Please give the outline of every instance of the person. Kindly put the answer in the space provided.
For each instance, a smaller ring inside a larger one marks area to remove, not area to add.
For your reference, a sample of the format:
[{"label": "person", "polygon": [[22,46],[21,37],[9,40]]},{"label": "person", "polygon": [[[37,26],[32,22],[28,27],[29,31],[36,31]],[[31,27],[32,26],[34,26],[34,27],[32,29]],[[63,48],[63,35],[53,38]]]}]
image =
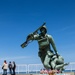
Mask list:
[{"label": "person", "polygon": [[3,75],[7,75],[8,64],[7,63],[5,59],[4,62],[2,66],[3,71]]},{"label": "person", "polygon": [[41,69],[40,71],[40,74],[48,74],[48,70],[44,68],[45,69]]},{"label": "person", "polygon": [[[36,40],[38,41],[39,49],[38,56],[40,57],[41,61],[46,69],[50,69],[51,68],[50,63],[51,58],[54,54],[55,53],[58,57],[58,54],[54,41],[53,37],[51,35],[47,34],[47,29],[45,25],[44,25],[39,29],[40,31],[40,33],[33,34],[33,33],[28,35],[28,36],[25,43],[24,43],[20,46],[23,48],[26,46],[24,45],[28,43],[28,41],[33,40],[31,41]],[[51,49],[51,45],[53,48],[53,52]]]},{"label": "person", "polygon": [[10,75],[11,74],[12,75],[12,65],[11,60],[8,65]]},{"label": "person", "polygon": [[40,74],[44,74],[44,70],[42,68],[40,71]]},{"label": "person", "polygon": [[16,73],[15,74],[16,65],[14,61],[12,63],[12,67],[13,73],[11,74],[15,75]]}]

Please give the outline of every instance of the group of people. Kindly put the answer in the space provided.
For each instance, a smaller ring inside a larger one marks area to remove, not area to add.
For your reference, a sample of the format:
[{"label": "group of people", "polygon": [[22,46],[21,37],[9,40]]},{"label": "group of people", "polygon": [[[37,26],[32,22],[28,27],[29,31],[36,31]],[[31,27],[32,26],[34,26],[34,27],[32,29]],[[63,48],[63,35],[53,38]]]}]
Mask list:
[{"label": "group of people", "polygon": [[7,61],[5,59],[4,62],[2,66],[3,71],[3,75],[7,75],[7,71],[9,68],[9,71],[10,75],[15,75],[15,73],[16,65],[14,61],[12,62],[10,61],[7,65]]},{"label": "group of people", "polygon": [[48,70],[44,68],[45,69],[42,69],[40,70],[40,74],[47,74],[51,75],[57,73],[62,73],[60,71],[56,70]]}]

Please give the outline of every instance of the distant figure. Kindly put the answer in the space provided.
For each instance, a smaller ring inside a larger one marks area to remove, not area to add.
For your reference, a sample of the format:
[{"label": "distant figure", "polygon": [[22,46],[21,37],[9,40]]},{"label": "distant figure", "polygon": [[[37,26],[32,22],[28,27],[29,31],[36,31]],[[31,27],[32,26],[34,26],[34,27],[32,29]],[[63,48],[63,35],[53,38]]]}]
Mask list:
[{"label": "distant figure", "polygon": [[12,75],[12,65],[11,60],[8,65],[10,75],[11,74]]},{"label": "distant figure", "polygon": [[41,69],[40,72],[40,74],[44,74],[44,69]]},{"label": "distant figure", "polygon": [[46,69],[44,69],[44,74],[48,74],[48,70]]},{"label": "distant figure", "polygon": [[14,61],[13,60],[12,67],[13,73],[11,74],[15,75],[16,73],[15,74],[16,65]]},{"label": "distant figure", "polygon": [[3,71],[3,75],[7,75],[8,64],[7,63],[5,59],[2,67]]},{"label": "distant figure", "polygon": [[55,75],[56,72],[57,74],[57,70],[49,70],[48,74],[51,75]]}]

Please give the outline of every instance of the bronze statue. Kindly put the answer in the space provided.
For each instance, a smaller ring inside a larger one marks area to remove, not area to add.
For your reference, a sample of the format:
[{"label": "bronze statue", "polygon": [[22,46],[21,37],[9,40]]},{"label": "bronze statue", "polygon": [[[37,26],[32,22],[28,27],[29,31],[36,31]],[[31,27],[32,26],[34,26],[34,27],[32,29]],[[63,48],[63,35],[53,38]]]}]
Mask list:
[{"label": "bronze statue", "polygon": [[[45,23],[41,26],[35,31],[27,36],[26,41],[20,46],[23,48],[27,46],[31,41],[36,40],[37,40],[39,46],[39,50],[38,54],[41,60],[41,61],[46,69],[57,70],[61,70],[62,71],[63,70],[65,65],[67,65],[67,63],[64,63],[64,58],[63,60],[62,56],[59,55],[56,48],[54,41],[52,36],[47,34],[47,29],[45,25],[47,23]],[[51,49],[51,45],[53,48],[53,52]]]}]

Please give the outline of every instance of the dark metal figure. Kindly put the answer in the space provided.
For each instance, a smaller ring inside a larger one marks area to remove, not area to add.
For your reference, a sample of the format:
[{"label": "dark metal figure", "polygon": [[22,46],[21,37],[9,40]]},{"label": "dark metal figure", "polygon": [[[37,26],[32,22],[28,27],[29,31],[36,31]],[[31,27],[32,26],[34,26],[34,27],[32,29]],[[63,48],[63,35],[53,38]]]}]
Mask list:
[{"label": "dark metal figure", "polygon": [[[58,55],[58,53],[53,39],[52,36],[47,34],[47,30],[45,24],[44,22],[44,24],[31,34],[28,35],[26,41],[20,46],[23,48],[27,46],[28,44],[29,43],[34,40],[37,40],[38,42],[39,47],[39,51],[38,54],[43,64],[46,69],[50,69],[63,70],[63,67],[68,64],[64,64],[64,58],[63,60],[62,56]],[[54,51],[52,51],[50,45],[52,46]],[[40,33],[37,32],[40,31]]]}]

